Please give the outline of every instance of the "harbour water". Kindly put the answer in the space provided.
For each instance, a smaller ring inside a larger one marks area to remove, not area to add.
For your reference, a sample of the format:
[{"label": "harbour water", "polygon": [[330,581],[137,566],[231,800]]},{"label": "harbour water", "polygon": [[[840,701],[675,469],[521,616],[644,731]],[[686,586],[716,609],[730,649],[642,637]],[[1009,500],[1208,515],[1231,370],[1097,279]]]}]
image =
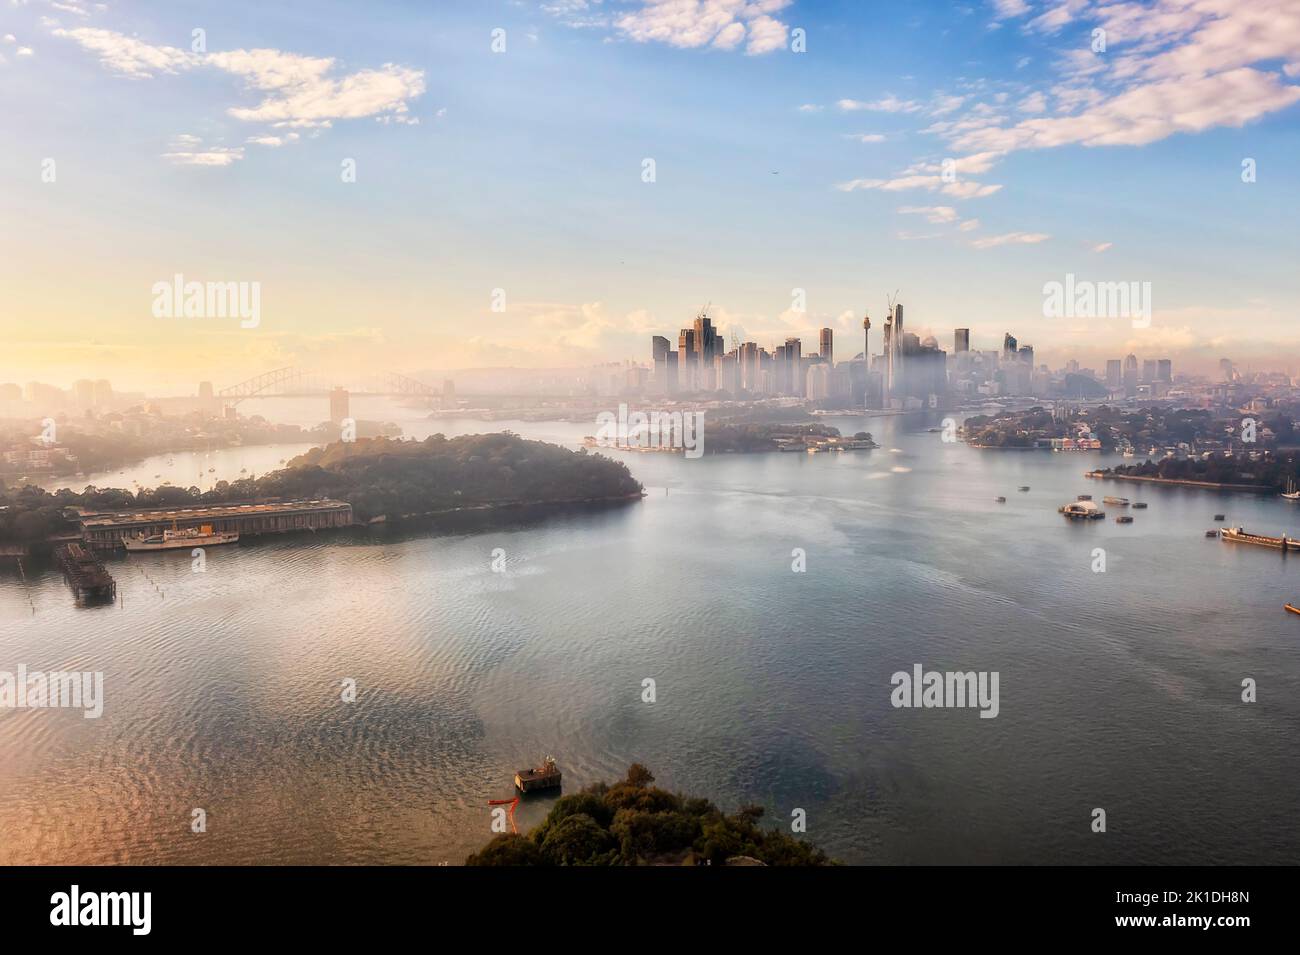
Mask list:
[{"label": "harbour water", "polygon": [[[1293,863],[1300,848],[1294,793],[1300,778],[1300,620],[1281,608],[1300,595],[1300,556],[1205,539],[1215,513],[1260,533],[1300,535],[1300,508],[1272,498],[1085,480],[1098,455],[982,451],[943,442],[925,420],[851,418],[826,423],[873,433],[881,448],[867,453],[703,456],[623,455],[649,496],[626,507],[474,529],[363,532],[250,540],[208,552],[205,573],[193,573],[189,552],[130,555],[107,564],[118,581],[118,605],[77,609],[55,569],[0,567],[0,668],[102,670],[105,713],[95,721],[68,710],[0,710],[0,863],[457,863],[491,836],[487,799],[509,796],[513,771],[554,754],[568,790],[621,775],[633,760],[649,765],[663,786],[710,797],[726,808],[758,802],[779,825],[806,809],[808,837],[848,863]],[[999,716],[981,720],[976,709],[894,709],[890,675],[914,667],[1000,673]],[[1150,502],[1132,524],[1065,521],[1055,509],[1083,492]],[[454,433],[505,428],[577,447],[590,425],[410,421],[403,428]],[[519,807],[520,828],[539,822],[550,800],[537,796]],[[1242,680],[1257,681],[1258,703],[1242,703]],[[206,810],[207,832],[190,832],[193,809]],[[1107,832],[1091,832],[1093,809],[1106,809]],[[342,681],[356,680],[356,702],[342,702]],[[656,702],[643,702],[643,680],[655,680]]]}]

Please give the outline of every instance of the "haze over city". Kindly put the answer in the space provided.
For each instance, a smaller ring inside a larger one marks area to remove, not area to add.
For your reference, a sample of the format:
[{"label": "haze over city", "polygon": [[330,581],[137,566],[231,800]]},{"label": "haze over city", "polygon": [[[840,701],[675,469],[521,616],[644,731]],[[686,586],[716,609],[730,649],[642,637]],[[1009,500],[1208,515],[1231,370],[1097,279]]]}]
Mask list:
[{"label": "haze over city", "polygon": [[[748,339],[770,349],[792,336],[814,343],[823,326],[856,343],[864,311],[883,320],[886,296],[901,289],[911,331],[949,344],[955,327],[970,328],[972,349],[999,349],[1007,331],[1034,345],[1038,361],[1096,368],[1131,352],[1211,376],[1224,356],[1246,369],[1294,371],[1300,344],[1294,271],[1300,171],[1300,14],[1286,1],[1168,0],[1157,4],[1064,2],[873,5],[844,2],[510,2],[439,5],[318,3],[303,11],[237,2],[204,9],[37,1],[6,4],[0,58],[3,192],[4,381],[111,379],[118,388],[181,395],[292,364],[337,373],[504,367],[568,368],[610,361],[647,361],[650,335],[674,336],[705,306],[728,345]],[[1150,282],[1150,327],[1121,318],[1045,318],[1044,285],[1070,275],[1096,282]],[[155,317],[153,287],[178,275],[193,281],[259,283],[260,322]]]}]

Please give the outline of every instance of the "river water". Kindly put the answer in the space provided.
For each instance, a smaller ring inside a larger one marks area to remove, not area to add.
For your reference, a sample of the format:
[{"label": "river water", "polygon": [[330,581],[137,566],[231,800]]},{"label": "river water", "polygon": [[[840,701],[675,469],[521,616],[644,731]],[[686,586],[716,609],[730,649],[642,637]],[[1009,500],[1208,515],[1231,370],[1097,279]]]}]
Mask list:
[{"label": "river water", "polygon": [[[1300,595],[1300,557],[1206,539],[1214,513],[1261,532],[1300,531],[1300,508],[1273,499],[1085,480],[1098,455],[996,452],[943,443],[923,419],[856,419],[827,422],[876,434],[879,451],[832,455],[625,456],[648,497],[627,507],[450,531],[382,531],[250,540],[208,551],[205,572],[193,572],[188,552],[134,555],[109,563],[121,596],[116,606],[79,609],[54,569],[0,567],[0,668],[102,670],[107,703],[99,720],[68,710],[0,710],[0,863],[457,863],[491,836],[488,799],[510,796],[512,772],[552,753],[565,773],[566,789],[619,776],[633,760],[650,766],[660,783],[732,807],[756,801],[783,825],[804,808],[809,838],[849,863],[1292,863],[1300,850],[1300,820],[1294,810],[1300,728],[1300,620],[1281,609]],[[893,708],[891,674],[914,667],[999,673],[999,716],[981,720],[976,709]],[[405,411],[407,435],[508,429],[576,447],[591,425],[423,420]],[[1055,508],[1083,492],[1150,501],[1132,525],[1065,523]],[[534,797],[518,809],[521,829],[542,819],[550,800]],[[1241,702],[1244,679],[1256,680],[1258,702]],[[1106,810],[1106,833],[1090,831],[1095,808]],[[207,832],[191,832],[194,809],[206,811]],[[341,700],[342,681],[356,681],[356,702]],[[292,456],[293,449],[268,448],[267,461]],[[643,701],[644,680],[655,680],[655,702]]]}]

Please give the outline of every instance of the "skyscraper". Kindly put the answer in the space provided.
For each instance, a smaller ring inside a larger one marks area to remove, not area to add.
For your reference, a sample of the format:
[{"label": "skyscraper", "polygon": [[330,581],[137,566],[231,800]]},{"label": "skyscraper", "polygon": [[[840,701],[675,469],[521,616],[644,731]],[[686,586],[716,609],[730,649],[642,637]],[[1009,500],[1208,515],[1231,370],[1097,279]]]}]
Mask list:
[{"label": "skyscraper", "polygon": [[1122,384],[1122,361],[1118,359],[1107,360],[1106,367],[1106,383],[1109,388],[1113,390],[1118,390]]},{"label": "skyscraper", "polygon": [[783,373],[788,386],[786,394],[803,395],[803,384],[801,342],[800,338],[787,338],[785,344],[785,359],[789,369]]},{"label": "skyscraper", "polygon": [[810,366],[806,378],[806,396],[808,400],[813,401],[825,400],[830,397],[830,365],[824,362],[819,362]]},{"label": "skyscraper", "polygon": [[969,328],[956,328],[954,334],[954,353],[961,353],[969,351],[969,340],[970,332]]},{"label": "skyscraper", "polygon": [[1166,383],[1172,383],[1172,364],[1170,359],[1159,359],[1157,367],[1157,377],[1159,381]]},{"label": "skyscraper", "polygon": [[1130,353],[1124,360],[1124,370],[1123,377],[1124,391],[1126,396],[1132,396],[1136,394],[1138,381],[1138,361],[1135,355]]},{"label": "skyscraper", "polygon": [[699,387],[697,370],[698,366],[698,355],[696,345],[696,334],[694,328],[684,328],[679,331],[678,364],[678,383],[680,390],[687,392],[695,391]]},{"label": "skyscraper", "polygon": [[830,328],[822,328],[820,332],[819,351],[821,356],[829,367],[833,367],[833,330]]},{"label": "skyscraper", "polygon": [[1016,359],[1017,350],[1017,339],[1008,332],[1004,336],[1004,341],[1002,355],[1004,361],[1012,361]]}]

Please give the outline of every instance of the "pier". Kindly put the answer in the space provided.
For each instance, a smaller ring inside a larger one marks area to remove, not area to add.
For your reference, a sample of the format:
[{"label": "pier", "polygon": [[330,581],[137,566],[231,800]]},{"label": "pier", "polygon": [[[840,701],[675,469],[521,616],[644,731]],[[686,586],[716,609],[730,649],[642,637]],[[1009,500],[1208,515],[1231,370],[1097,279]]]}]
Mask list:
[{"label": "pier", "polygon": [[54,554],[78,603],[85,603],[104,600],[111,601],[116,598],[116,586],[114,578],[107,572],[103,565],[88,547],[76,542],[57,545]]},{"label": "pier", "polygon": [[162,509],[100,512],[77,509],[75,517],[83,538],[91,547],[113,549],[121,547],[123,536],[155,536],[167,530],[193,528],[209,525],[215,532],[233,532],[245,536],[345,527],[353,523],[352,507],[347,502],[324,499],[266,503],[244,503]]}]

